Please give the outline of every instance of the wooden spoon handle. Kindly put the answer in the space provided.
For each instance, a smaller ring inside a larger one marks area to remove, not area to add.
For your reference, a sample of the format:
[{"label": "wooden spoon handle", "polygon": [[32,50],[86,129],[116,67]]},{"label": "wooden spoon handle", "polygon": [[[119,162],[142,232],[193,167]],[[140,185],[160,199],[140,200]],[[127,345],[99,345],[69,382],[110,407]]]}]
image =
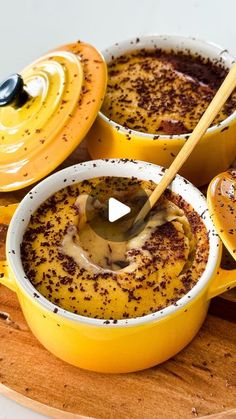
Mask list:
[{"label": "wooden spoon handle", "polygon": [[160,182],[154,190],[138,214],[134,223],[143,220],[147,214],[157,201],[166,188],[167,188],[189,156],[196,145],[211,124],[226,101],[236,86],[236,63],[234,63],[219,89],[206,110],[200,119],[198,123],[192,132],[189,138],[185,143],[175,159],[174,160],[163,176]]}]

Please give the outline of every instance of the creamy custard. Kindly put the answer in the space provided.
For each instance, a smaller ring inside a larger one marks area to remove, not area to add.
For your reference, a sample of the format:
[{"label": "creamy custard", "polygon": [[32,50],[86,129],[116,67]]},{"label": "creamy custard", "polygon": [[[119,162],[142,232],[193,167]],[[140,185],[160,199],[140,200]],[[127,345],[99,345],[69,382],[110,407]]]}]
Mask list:
[{"label": "creamy custard", "polygon": [[[123,126],[137,131],[160,135],[165,134],[171,135],[188,133],[192,131],[209,104],[226,75],[228,71],[219,63],[214,63],[199,56],[193,56],[189,54],[168,52],[159,49],[151,50],[144,49],[125,54],[112,60],[108,65],[108,82],[106,94],[102,109],[103,113],[112,120]],[[228,117],[236,108],[236,94],[234,93],[224,106],[212,124],[216,124]]]},{"label": "creamy custard", "polygon": [[149,195],[155,186],[153,182],[123,178],[107,177],[87,180],[62,189],[42,204],[32,216],[24,236],[21,248],[23,265],[27,276],[38,292],[57,305],[71,312],[90,317],[108,320],[137,317],[160,310],[175,302],[189,291],[197,282],[204,270],[208,259],[209,248],[207,231],[199,215],[180,197],[168,191],[150,213],[141,231],[134,238],[126,234],[132,222],[128,215],[119,221],[118,226],[108,222],[103,227],[114,231],[106,231],[110,239],[106,239],[106,232],[99,236],[94,225],[102,220],[106,211],[107,198],[111,195],[119,200],[124,195],[126,204],[132,207],[137,201],[140,187]]}]

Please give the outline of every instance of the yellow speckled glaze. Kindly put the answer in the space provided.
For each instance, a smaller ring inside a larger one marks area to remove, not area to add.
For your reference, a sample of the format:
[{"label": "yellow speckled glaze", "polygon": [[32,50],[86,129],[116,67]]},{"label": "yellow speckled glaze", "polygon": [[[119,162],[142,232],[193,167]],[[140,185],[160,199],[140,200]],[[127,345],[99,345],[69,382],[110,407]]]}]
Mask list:
[{"label": "yellow speckled glaze", "polygon": [[[161,135],[156,140],[154,135],[142,133],[137,131],[126,129],[120,125],[110,120],[100,111],[92,128],[87,135],[88,147],[89,152],[92,158],[121,158],[138,159],[169,167],[173,160],[180,150],[186,140],[186,134],[178,135]],[[188,179],[195,185],[200,186],[209,183],[212,178],[229,167],[236,157],[236,144],[235,140],[236,130],[236,118],[235,113],[216,126],[209,128],[188,159],[182,168],[180,174]],[[125,52],[137,50],[137,48],[143,48],[148,47],[150,50],[156,46],[165,50],[184,51],[185,49],[192,51],[193,55],[200,53],[203,57],[220,60],[226,68],[230,68],[234,59],[226,50],[213,44],[194,39],[176,36],[146,36],[138,38],[138,44],[135,38],[128,41],[118,43],[103,52],[106,62],[110,62],[112,57],[117,57]]]},{"label": "yellow speckled glaze", "polygon": [[117,373],[135,371],[153,366],[166,360],[174,355],[190,342],[196,334],[205,318],[209,304],[210,298],[236,285],[236,271],[226,272],[221,270],[216,274],[221,258],[221,245],[207,210],[205,198],[190,184],[186,184],[181,177],[177,176],[172,185],[172,190],[177,193],[181,193],[184,199],[189,197],[188,201],[199,214],[206,211],[203,220],[209,232],[210,251],[208,264],[205,271],[193,289],[178,302],[177,306],[168,307],[162,311],[134,319],[121,320],[114,324],[105,324],[102,320],[89,318],[73,314],[60,309],[55,313],[55,306],[40,295],[35,294],[35,290],[24,275],[20,258],[20,243],[31,213],[52,194],[63,187],[63,180],[66,176],[68,185],[72,183],[72,179],[76,177],[77,181],[98,176],[118,176],[120,172],[124,176],[135,176],[146,180],[151,179],[157,183],[161,177],[161,168],[144,162],[128,163],[118,160],[114,162],[108,161],[96,161],[97,166],[93,171],[93,162],[88,162],[66,169],[51,176],[42,182],[33,189],[33,200],[28,194],[19,205],[14,215],[16,205],[0,208],[0,222],[8,222],[12,216],[7,237],[7,262],[0,262],[0,282],[16,292],[26,319],[32,331],[38,339],[47,349],[60,358],[76,366],[100,372]]}]

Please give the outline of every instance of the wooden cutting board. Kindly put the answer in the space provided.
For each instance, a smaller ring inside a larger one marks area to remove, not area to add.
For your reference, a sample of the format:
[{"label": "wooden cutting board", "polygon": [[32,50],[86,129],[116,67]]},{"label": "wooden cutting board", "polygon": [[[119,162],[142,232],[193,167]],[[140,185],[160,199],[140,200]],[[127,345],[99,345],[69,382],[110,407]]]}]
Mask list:
[{"label": "wooden cutting board", "polygon": [[[172,359],[157,367],[137,373],[117,375],[100,374],[82,370],[65,363],[49,353],[34,337],[26,324],[15,294],[3,286],[0,286],[0,312],[6,314],[0,314],[0,392],[22,404],[48,416],[58,418],[81,418],[85,417],[107,419],[147,419],[151,418],[168,419],[203,417],[211,414],[216,419],[221,411],[221,417],[236,418],[236,305],[233,294],[227,300],[218,298],[211,303],[211,312],[198,335],[189,346]],[[13,193],[0,194],[0,205],[19,201],[28,191],[24,190]],[[84,143],[63,165],[63,167],[88,158]]]}]

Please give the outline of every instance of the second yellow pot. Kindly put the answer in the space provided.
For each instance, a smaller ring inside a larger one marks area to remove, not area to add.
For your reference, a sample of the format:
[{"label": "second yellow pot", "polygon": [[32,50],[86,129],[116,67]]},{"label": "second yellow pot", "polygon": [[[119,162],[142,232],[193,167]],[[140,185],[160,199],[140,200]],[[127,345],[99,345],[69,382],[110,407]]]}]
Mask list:
[{"label": "second yellow pot", "polygon": [[[92,158],[122,158],[137,159],[150,162],[161,165],[168,168],[189,136],[189,134],[175,135],[162,135],[158,136],[127,129],[109,119],[100,111],[98,116],[87,136],[88,149]],[[219,124],[209,128],[184,165],[179,173],[194,184],[200,186],[209,183],[211,179],[219,173],[226,170],[232,163],[236,156],[236,144],[235,140],[236,132],[236,112]],[[152,49],[157,48],[168,50],[187,52],[191,51],[192,55],[199,54],[205,58],[219,61],[226,68],[230,68],[234,59],[226,50],[216,45],[187,37],[177,36],[155,36],[151,35],[138,38],[138,43],[136,38],[118,43],[104,51],[103,54],[107,64],[115,57],[119,56],[126,52],[144,48]]]}]

